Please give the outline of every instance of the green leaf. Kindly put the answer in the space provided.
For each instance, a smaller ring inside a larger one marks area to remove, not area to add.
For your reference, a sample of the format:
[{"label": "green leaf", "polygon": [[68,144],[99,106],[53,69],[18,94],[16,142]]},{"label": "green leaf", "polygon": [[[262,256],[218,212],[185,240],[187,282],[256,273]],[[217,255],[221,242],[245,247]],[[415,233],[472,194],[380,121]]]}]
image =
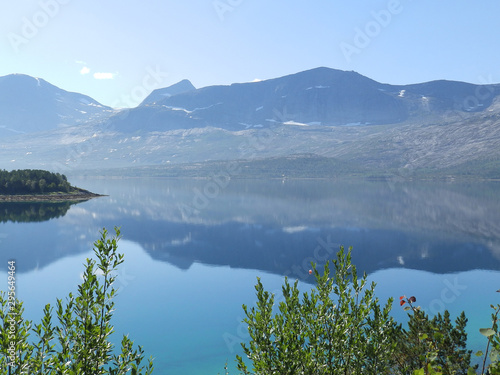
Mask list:
[{"label": "green leaf", "polygon": [[493,336],[495,333],[495,331],[491,328],[482,328],[479,330],[481,334],[487,337]]},{"label": "green leaf", "polygon": [[481,357],[484,355],[483,351],[479,351],[475,353],[476,356]]},{"label": "green leaf", "polygon": [[497,362],[499,358],[500,353],[497,350],[493,349],[492,349],[490,353],[490,361],[493,363]]},{"label": "green leaf", "polygon": [[443,334],[439,332],[435,332],[433,335],[435,340],[439,340],[443,339],[444,335]]}]

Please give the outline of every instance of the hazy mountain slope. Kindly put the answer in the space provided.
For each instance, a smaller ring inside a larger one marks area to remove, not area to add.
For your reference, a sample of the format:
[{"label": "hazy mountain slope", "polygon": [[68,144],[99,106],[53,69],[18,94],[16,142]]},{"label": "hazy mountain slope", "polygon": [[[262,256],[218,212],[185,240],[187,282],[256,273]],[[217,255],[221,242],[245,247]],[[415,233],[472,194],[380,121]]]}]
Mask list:
[{"label": "hazy mountain slope", "polygon": [[209,126],[233,130],[268,127],[278,124],[334,126],[388,124],[398,124],[410,121],[437,121],[436,117],[455,112],[478,112],[486,110],[500,93],[500,85],[475,85],[461,82],[439,81],[403,86],[382,84],[356,73],[324,68],[318,68],[307,71],[259,82],[233,84],[229,86],[211,86],[195,90],[187,90],[176,95],[160,95],[154,92],[148,100],[148,112],[141,107],[129,110],[128,117],[116,116],[111,119],[112,128],[125,132],[138,132],[161,131],[194,127]]},{"label": "hazy mountain slope", "polygon": [[[383,125],[323,128],[317,127],[276,126],[268,129],[250,129],[242,131],[232,131],[216,128],[183,129],[134,135],[124,134],[112,129],[102,129],[95,125],[87,125],[76,128],[65,128],[41,134],[18,137],[0,147],[0,155],[4,161],[0,167],[10,169],[25,167],[42,167],[69,173],[84,169],[151,166],[164,166],[183,163],[198,163],[208,161],[220,161],[214,172],[230,170],[230,160],[245,160],[259,163],[248,167],[255,171],[261,168],[264,175],[269,176],[274,163],[271,159],[268,164],[262,159],[307,153],[336,159],[331,164],[339,166],[326,175],[323,170],[312,170],[308,177],[317,172],[315,177],[337,177],[365,171],[366,175],[409,178],[425,175],[464,175],[465,170],[469,176],[500,178],[500,117],[499,113],[487,115],[479,113],[471,115],[469,119],[446,123],[399,125]],[[294,169],[298,160],[285,165],[275,177],[281,177],[286,166]],[[195,167],[200,169],[200,175],[208,176],[203,167]],[[351,165],[347,169],[341,165]]]},{"label": "hazy mountain slope", "polygon": [[111,109],[84,95],[70,92],[60,89],[41,79],[19,74],[0,77],[0,136],[4,137],[16,134],[30,133],[55,129],[62,126],[72,126],[91,121],[111,113]]},{"label": "hazy mountain slope", "polygon": [[155,104],[159,101],[168,97],[186,92],[192,91],[196,89],[189,80],[183,80],[168,87],[154,90],[151,94],[146,97],[140,105],[140,106],[151,105]]},{"label": "hazy mountain slope", "polygon": [[[220,126],[242,128],[243,124],[254,125],[268,125],[272,121],[306,123],[319,123],[323,125],[343,125],[351,123],[392,123],[404,120],[407,114],[404,108],[392,97],[379,90],[377,83],[354,72],[345,72],[324,68],[320,68],[266,81],[209,87],[165,99],[158,104],[185,108],[191,111],[196,110],[196,115]],[[285,107],[287,112],[283,114]]]},{"label": "hazy mountain slope", "polygon": [[[153,116],[149,111],[143,122],[136,122],[136,131],[161,131],[187,127],[191,121],[194,128],[202,124],[232,130],[238,130],[253,127],[267,127],[277,122],[323,125],[377,124],[401,122],[407,118],[407,111],[403,103],[392,95],[385,93],[379,89],[380,84],[353,72],[346,72],[325,68],[319,68],[313,70],[266,81],[219,86],[211,86],[166,97],[156,102],[151,111],[157,113]],[[115,129],[126,131],[131,131],[130,121],[116,117],[111,120]],[[134,117],[141,108],[129,110]]]},{"label": "hazy mountain slope", "polygon": [[401,86],[393,86],[399,91],[398,95],[409,98],[413,96],[414,102],[421,104],[421,108],[428,111],[442,111],[457,110],[467,112],[479,112],[489,107],[492,103],[495,97],[500,94],[500,85],[478,85],[454,81],[438,80],[424,83]]}]

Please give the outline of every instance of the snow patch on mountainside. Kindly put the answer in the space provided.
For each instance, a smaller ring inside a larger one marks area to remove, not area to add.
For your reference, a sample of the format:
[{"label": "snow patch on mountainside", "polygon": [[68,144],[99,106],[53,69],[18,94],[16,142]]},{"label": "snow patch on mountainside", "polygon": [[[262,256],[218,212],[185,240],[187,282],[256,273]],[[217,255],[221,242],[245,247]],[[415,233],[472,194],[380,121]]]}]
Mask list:
[{"label": "snow patch on mountainside", "polygon": [[296,122],[297,121],[288,121],[283,123],[285,125],[302,126],[309,126],[308,124]]}]

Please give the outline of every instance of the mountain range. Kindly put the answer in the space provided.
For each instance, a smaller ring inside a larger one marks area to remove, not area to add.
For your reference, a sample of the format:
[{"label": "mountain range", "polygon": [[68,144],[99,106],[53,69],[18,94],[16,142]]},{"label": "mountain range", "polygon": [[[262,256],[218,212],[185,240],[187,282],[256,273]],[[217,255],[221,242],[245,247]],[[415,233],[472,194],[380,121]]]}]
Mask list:
[{"label": "mountain range", "polygon": [[[357,73],[324,68],[318,68],[312,70],[266,81],[207,87],[196,90],[188,81],[183,81],[171,87],[153,92],[139,107],[132,109],[125,120],[121,114],[110,119],[113,126],[122,131],[161,131],[209,126],[231,130],[240,130],[256,127],[268,127],[276,123],[290,125],[315,126],[341,126],[387,124],[397,124],[431,114],[441,115],[456,111],[466,113],[481,112],[488,109],[500,92],[500,85],[478,85],[449,81],[437,81],[415,85],[397,86],[379,83]],[[177,93],[173,95],[160,94],[171,90]],[[146,120],[138,127],[137,118]],[[183,90],[175,91],[182,84]]]},{"label": "mountain range", "polygon": [[39,132],[69,126],[74,126],[108,116],[113,112],[109,107],[102,105],[90,97],[80,94],[64,91],[42,79],[20,74],[7,75],[0,78],[0,136],[4,138],[12,135]]},{"label": "mountain range", "polygon": [[282,158],[291,170],[303,155],[327,158],[340,165],[349,164],[349,169],[364,173],[368,170],[378,174],[397,174],[429,173],[437,175],[464,175],[480,177],[500,177],[500,84],[477,85],[468,83],[443,80],[409,85],[392,85],[378,82],[354,72],[322,67],[282,77],[258,82],[196,88],[187,80],[153,91],[138,107],[118,110],[103,105],[87,96],[62,90],[41,79],[18,74],[0,77],[0,135],[4,141],[0,143],[0,168],[10,169],[39,167],[68,173],[90,169],[151,166],[167,170],[173,166],[191,169],[194,163],[234,160],[244,160],[249,163]]}]

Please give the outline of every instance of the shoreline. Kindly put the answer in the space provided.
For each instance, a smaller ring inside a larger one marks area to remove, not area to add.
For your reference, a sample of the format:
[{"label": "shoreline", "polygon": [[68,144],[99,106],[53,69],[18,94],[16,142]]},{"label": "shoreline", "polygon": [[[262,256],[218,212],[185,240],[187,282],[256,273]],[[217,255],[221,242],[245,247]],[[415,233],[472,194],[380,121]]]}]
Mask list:
[{"label": "shoreline", "polygon": [[79,192],[77,193],[54,193],[50,194],[12,195],[0,195],[0,203],[3,202],[54,202],[77,201],[83,201],[91,199],[106,196],[88,192]]}]

